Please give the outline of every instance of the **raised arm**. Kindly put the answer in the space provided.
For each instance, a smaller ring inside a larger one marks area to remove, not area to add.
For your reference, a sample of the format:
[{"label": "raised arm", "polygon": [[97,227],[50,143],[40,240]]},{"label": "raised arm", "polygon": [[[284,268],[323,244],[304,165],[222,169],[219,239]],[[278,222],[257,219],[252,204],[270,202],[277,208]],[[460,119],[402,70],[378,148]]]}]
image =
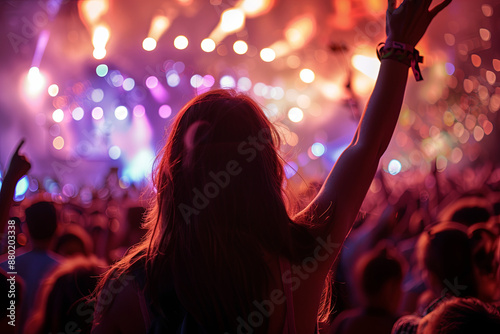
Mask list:
[{"label": "raised arm", "polygon": [[31,167],[31,165],[24,156],[19,154],[19,151],[24,143],[24,139],[20,141],[20,142],[10,161],[8,169],[4,177],[2,187],[0,191],[0,233],[3,233],[8,221],[10,208],[12,204],[16,185],[19,180],[28,172]]},{"label": "raised arm", "polygon": [[[374,90],[362,115],[356,132],[351,143],[338,159],[317,196],[306,209],[297,215],[296,220],[312,220],[313,226],[311,230],[315,236],[323,238],[330,238],[333,243],[342,243],[350,229],[364,198],[379,164],[379,160],[389,144],[398,119],[405,91],[408,74],[408,65],[394,59],[382,59],[379,73]],[[432,19],[452,1],[446,0],[429,11],[432,0],[406,0],[396,9],[396,0],[389,0],[389,6],[386,14],[387,20],[387,45],[391,42],[398,42],[414,47],[422,37]],[[328,268],[340,249],[332,254],[329,264],[324,265]]]}]

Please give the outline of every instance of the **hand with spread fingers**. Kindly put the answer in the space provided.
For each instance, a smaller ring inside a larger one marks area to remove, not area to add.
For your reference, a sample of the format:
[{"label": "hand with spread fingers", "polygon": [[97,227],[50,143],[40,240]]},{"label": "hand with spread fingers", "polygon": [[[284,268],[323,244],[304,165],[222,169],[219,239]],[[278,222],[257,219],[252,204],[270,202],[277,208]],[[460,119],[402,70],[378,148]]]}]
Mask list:
[{"label": "hand with spread fingers", "polygon": [[445,0],[440,3],[431,9],[430,8],[432,0],[404,0],[400,6],[396,7],[396,0],[388,0],[388,9],[386,15],[386,27],[387,41],[403,43],[414,47],[421,39],[434,17],[446,7],[450,4],[452,0]]}]

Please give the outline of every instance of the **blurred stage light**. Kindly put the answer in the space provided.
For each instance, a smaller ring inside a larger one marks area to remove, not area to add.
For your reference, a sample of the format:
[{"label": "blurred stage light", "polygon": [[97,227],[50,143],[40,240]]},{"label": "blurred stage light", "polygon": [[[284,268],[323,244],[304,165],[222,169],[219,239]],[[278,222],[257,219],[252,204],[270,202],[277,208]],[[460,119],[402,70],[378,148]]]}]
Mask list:
[{"label": "blurred stage light", "polygon": [[288,113],[288,117],[292,122],[297,123],[301,121],[302,121],[304,115],[302,110],[296,107],[294,107],[290,109]]},{"label": "blurred stage light", "polygon": [[29,182],[27,174],[18,181],[15,188],[15,192],[14,199],[15,201],[19,201],[23,200],[27,191],[29,187]]},{"label": "blurred stage light", "polygon": [[171,107],[168,105],[161,105],[158,112],[160,117],[164,119],[169,118],[172,112],[172,111]]},{"label": "blurred stage light", "polygon": [[220,87],[223,88],[234,88],[236,84],[234,79],[232,76],[226,75],[220,79]]},{"label": "blurred stage light", "polygon": [[96,120],[100,120],[103,116],[103,109],[100,107],[94,107],[92,111],[92,117]]},{"label": "blurred stage light", "polygon": [[312,70],[308,69],[302,69],[299,75],[301,80],[305,83],[312,83],[315,79],[315,74]]},{"label": "blurred stage light", "polygon": [[104,93],[102,89],[94,89],[91,94],[91,97],[92,101],[97,103],[102,101],[104,97]]},{"label": "blurred stage light", "polygon": [[57,96],[59,92],[59,87],[55,84],[53,84],[48,87],[48,94],[52,97],[53,97]]},{"label": "blurred stage light", "polygon": [[245,13],[240,9],[235,8],[231,9],[228,9],[223,12],[221,16],[220,25],[221,30],[226,33],[232,33],[242,29],[245,23]]},{"label": "blurred stage light", "polygon": [[104,64],[101,64],[96,67],[96,73],[99,77],[103,77],[107,75],[108,71],[108,66]]},{"label": "blurred stage light", "polygon": [[284,165],[285,175],[287,179],[288,179],[294,176],[297,172],[298,168],[297,164],[291,161]]},{"label": "blurred stage light", "polygon": [[109,80],[112,86],[116,87],[120,87],[123,83],[124,82],[124,78],[118,70],[113,70],[115,71],[111,71],[109,75]]},{"label": "blurred stage light", "polygon": [[175,48],[182,50],[186,49],[188,46],[189,42],[186,36],[180,35],[175,38],[174,43]]},{"label": "blurred stage light", "polygon": [[83,119],[84,115],[84,110],[80,107],[76,107],[72,112],[72,116],[74,120],[78,121],[82,119]]},{"label": "blurred stage light", "polygon": [[53,141],[53,147],[58,150],[61,150],[64,146],[64,141],[63,137],[59,136],[57,136]]},{"label": "blurred stage light", "polygon": [[302,47],[311,40],[314,35],[316,31],[316,22],[315,18],[310,14],[299,17],[290,22],[285,29],[285,38],[293,49],[297,49]]},{"label": "blurred stage light", "polygon": [[173,70],[168,71],[166,76],[167,82],[167,84],[171,87],[176,87],[179,85],[180,81],[180,77],[177,71]]},{"label": "blurred stage light", "polygon": [[354,68],[371,78],[375,80],[377,78],[380,66],[380,62],[377,58],[360,55],[354,55],[352,58],[351,63]]},{"label": "blurred stage light", "polygon": [[99,25],[94,31],[92,42],[94,47],[93,55],[95,59],[103,59],[106,55],[106,45],[109,39],[110,35],[109,29],[102,25]]},{"label": "blurred stage light", "polygon": [[284,90],[280,87],[273,87],[272,89],[271,87],[270,94],[271,98],[275,100],[279,100],[283,98],[285,93],[284,94]]},{"label": "blurred stage light", "polygon": [[169,27],[171,22],[169,18],[163,15],[158,15],[153,18],[151,25],[150,32],[149,36],[153,36],[156,39],[163,34],[168,27]]},{"label": "blurred stage light", "polygon": [[245,54],[248,50],[248,47],[247,43],[241,40],[237,40],[233,45],[233,49],[235,53],[241,55]]},{"label": "blurred stage light", "polygon": [[213,86],[215,82],[215,78],[213,76],[209,75],[205,75],[203,78],[203,82],[202,85],[209,88]]},{"label": "blurred stage light", "polygon": [[57,109],[52,113],[52,117],[55,122],[58,123],[62,122],[64,118],[64,114],[63,110],[59,109]]},{"label": "blurred stage light", "polygon": [[151,89],[155,88],[158,84],[158,78],[154,76],[151,76],[146,79],[146,86],[150,89]]},{"label": "blurred stage light", "polygon": [[29,97],[35,97],[41,93],[46,83],[45,77],[41,74],[39,68],[37,67],[31,67],[29,71],[28,72],[26,84],[26,91]]},{"label": "blurred stage light", "polygon": [[193,88],[198,88],[202,86],[203,82],[203,77],[200,75],[196,74],[192,76],[190,80],[190,83]]},{"label": "blurred stage light", "polygon": [[388,165],[388,170],[389,174],[394,175],[399,174],[397,173],[401,172],[402,166],[401,162],[399,160],[395,159],[394,159],[390,161]]},{"label": "blurred stage light", "polygon": [[321,157],[325,152],[326,151],[325,147],[322,143],[316,142],[311,147],[311,151],[313,155],[317,157]]},{"label": "blurred stage light", "polygon": [[238,90],[245,92],[250,90],[252,86],[252,83],[250,79],[246,77],[242,77],[238,79],[237,86]]},{"label": "blurred stage light", "polygon": [[109,3],[108,0],[88,0],[86,1],[79,1],[78,4],[80,15],[85,23],[87,23],[91,25],[95,25],[99,20],[107,11],[109,7]]},{"label": "blurred stage light", "polygon": [[126,78],[123,82],[122,86],[125,91],[130,91],[135,87],[135,83],[134,79],[130,78]]},{"label": "blurred stage light", "polygon": [[215,41],[209,38],[205,38],[201,43],[201,48],[203,51],[208,53],[214,51],[216,46],[216,45]]},{"label": "blurred stage light", "polygon": [[148,37],[144,39],[142,45],[143,49],[147,51],[152,51],[156,48],[157,44],[157,42],[154,38],[150,37]]},{"label": "blurred stage light", "polygon": [[126,119],[128,115],[128,111],[126,107],[124,106],[118,106],[117,108],[116,106],[114,113],[115,117],[119,120],[124,120]]},{"label": "blurred stage light", "polygon": [[244,12],[248,17],[254,17],[267,13],[272,7],[274,3],[274,0],[243,0],[239,6]]},{"label": "blurred stage light", "polygon": [[261,59],[266,62],[271,62],[276,58],[276,54],[274,50],[270,48],[265,48],[261,50],[260,55]]},{"label": "blurred stage light", "polygon": [[114,145],[116,146],[111,146],[108,151],[109,157],[114,160],[116,160],[120,158],[121,154],[121,150],[118,146]]},{"label": "blurred stage light", "polygon": [[140,105],[136,105],[133,109],[133,113],[135,117],[141,117],[145,115],[145,110],[144,106]]},{"label": "blurred stage light", "polygon": [[93,53],[93,57],[98,60],[105,58],[106,54],[106,49],[94,49]]},{"label": "blurred stage light", "polygon": [[122,176],[133,182],[141,182],[150,176],[152,170],[153,164],[155,157],[153,150],[149,149],[143,149],[138,152],[130,162],[125,166],[124,171]]}]

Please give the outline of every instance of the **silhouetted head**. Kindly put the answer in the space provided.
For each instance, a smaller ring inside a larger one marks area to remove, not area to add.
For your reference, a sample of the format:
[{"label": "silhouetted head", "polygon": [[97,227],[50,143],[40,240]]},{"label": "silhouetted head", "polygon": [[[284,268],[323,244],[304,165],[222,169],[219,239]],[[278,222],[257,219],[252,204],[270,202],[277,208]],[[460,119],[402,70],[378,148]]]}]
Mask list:
[{"label": "silhouetted head", "polygon": [[443,209],[440,213],[439,221],[450,221],[462,224],[468,226],[470,226],[477,223],[488,222],[493,215],[492,206],[489,200],[485,198],[473,196],[469,196],[467,197],[461,198],[455,201]]},{"label": "silhouetted head", "polygon": [[[209,328],[216,323],[235,324],[237,316],[248,313],[249,299],[264,294],[268,271],[263,259],[264,254],[280,254],[290,258],[290,242],[289,219],[285,206],[282,190],[284,175],[283,165],[278,154],[280,143],[278,133],[257,104],[248,97],[231,90],[215,90],[194,98],[178,114],[158,161],[154,181],[157,193],[156,205],[149,215],[149,239],[151,243],[149,254],[165,254],[161,256],[153,256],[153,268],[171,268],[179,298],[194,317]],[[156,272],[152,269],[153,281]]]},{"label": "silhouetted head", "polygon": [[396,312],[402,295],[401,284],[406,268],[406,264],[402,257],[396,249],[383,242],[374,249],[362,256],[357,262],[355,268],[355,278],[365,306],[381,308],[389,312]]},{"label": "silhouetted head", "polygon": [[57,227],[57,215],[56,210],[53,204],[49,202],[39,202],[32,205],[26,209],[25,213],[27,226],[29,231],[30,237],[34,240],[39,241],[43,241],[50,240],[54,235],[56,231]]},{"label": "silhouetted head", "polygon": [[479,223],[469,227],[468,232],[472,249],[474,273],[478,289],[478,298],[486,302],[496,301],[498,299],[500,290],[500,283],[497,276],[497,271],[499,267],[499,262],[495,255],[496,255],[498,245],[497,236],[487,224]]},{"label": "silhouetted head", "polygon": [[66,257],[76,256],[79,255],[88,256],[91,254],[93,247],[93,243],[91,238],[87,232],[80,225],[72,224],[68,224],[64,229],[64,231],[58,236],[54,246],[54,251],[59,254]]},{"label": "silhouetted head", "polygon": [[419,325],[418,330],[418,334],[461,334],[476,333],[491,334],[500,333],[500,313],[496,308],[475,298],[454,298],[444,302],[440,306],[423,318]]},{"label": "silhouetted head", "polygon": [[469,296],[476,296],[477,292],[477,286],[473,275],[472,252],[472,248],[469,241],[466,227],[460,224],[447,222],[438,224],[423,232],[421,235],[417,244],[417,256],[420,267],[424,274],[427,274],[427,282],[437,295],[447,293],[462,297]]}]

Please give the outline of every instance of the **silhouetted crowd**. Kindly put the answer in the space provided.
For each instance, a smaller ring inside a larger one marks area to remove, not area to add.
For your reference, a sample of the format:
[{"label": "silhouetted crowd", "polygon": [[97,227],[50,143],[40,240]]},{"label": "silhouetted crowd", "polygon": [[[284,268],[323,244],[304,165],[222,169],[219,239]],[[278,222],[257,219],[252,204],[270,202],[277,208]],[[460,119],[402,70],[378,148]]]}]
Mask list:
[{"label": "silhouetted crowd", "polygon": [[[463,189],[450,179],[434,174],[427,175],[441,186],[409,185],[405,188],[388,192],[385,184],[390,176],[378,174],[368,195],[353,228],[329,276],[330,290],[333,296],[331,308],[321,329],[322,333],[462,333],[500,333],[500,186],[499,170],[492,170],[481,187]],[[92,201],[83,202],[80,196],[64,199],[42,191],[13,206],[10,210],[16,233],[16,333],[90,333],[92,326],[95,302],[89,298],[101,274],[143,236],[145,231],[141,228],[147,205],[137,194],[136,190],[125,190],[106,181],[106,186],[92,191]],[[10,330],[7,294],[10,288],[6,232],[2,241],[1,274],[6,277],[0,281],[2,291],[1,322],[2,334]],[[298,207],[314,196],[321,184],[311,181],[297,196]],[[465,173],[485,173],[469,168]]]}]

